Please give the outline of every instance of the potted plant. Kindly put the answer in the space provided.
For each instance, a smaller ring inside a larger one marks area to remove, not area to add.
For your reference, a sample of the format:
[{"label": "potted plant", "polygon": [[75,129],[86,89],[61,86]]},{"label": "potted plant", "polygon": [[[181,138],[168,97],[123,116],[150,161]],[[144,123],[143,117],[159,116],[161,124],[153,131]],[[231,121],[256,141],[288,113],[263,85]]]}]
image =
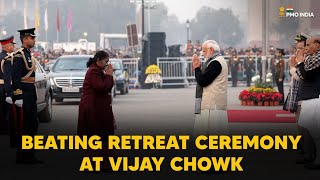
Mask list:
[{"label": "potted plant", "polygon": [[249,98],[250,94],[248,90],[244,90],[242,91],[241,91],[238,97],[238,98],[241,102],[241,105],[247,105],[247,101],[251,98],[250,97]]},{"label": "potted plant", "polygon": [[257,100],[258,106],[263,106],[263,100],[264,102],[263,93],[259,93],[258,95],[257,93]]},{"label": "potted plant", "polygon": [[279,106],[279,102],[280,102],[282,98],[282,94],[278,92],[274,93],[275,97],[274,106]]}]

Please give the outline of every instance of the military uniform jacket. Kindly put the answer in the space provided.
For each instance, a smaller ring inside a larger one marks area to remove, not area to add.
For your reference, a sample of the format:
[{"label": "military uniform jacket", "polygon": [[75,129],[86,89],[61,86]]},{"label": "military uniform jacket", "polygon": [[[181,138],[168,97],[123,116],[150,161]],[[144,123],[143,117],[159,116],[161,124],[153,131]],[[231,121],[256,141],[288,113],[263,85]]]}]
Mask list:
[{"label": "military uniform jacket", "polygon": [[238,71],[238,66],[240,62],[239,58],[237,57],[231,56],[229,60],[229,64],[230,70],[235,72]]},{"label": "military uniform jacket", "polygon": [[0,84],[4,84],[5,83],[1,83],[3,81],[4,77],[3,69],[4,67],[4,61],[5,63],[4,59],[8,54],[4,51],[3,50],[0,54],[0,62],[1,66],[0,73],[0,81],[1,81]]},{"label": "military uniform jacket", "polygon": [[249,56],[245,58],[244,61],[244,69],[246,70],[246,74],[248,74],[252,72],[254,68],[255,62],[253,58],[254,57],[249,57]]},{"label": "military uniform jacket", "polygon": [[31,51],[25,48],[21,48],[15,52],[13,56],[12,77],[12,82],[13,92],[15,99],[22,99],[22,95],[24,92],[22,91],[31,91],[35,90],[34,82],[35,78],[35,60],[31,55]]},{"label": "military uniform jacket", "polygon": [[284,79],[285,78],[284,69],[284,60],[282,59],[276,59],[275,72],[275,78],[276,80],[280,79]]},{"label": "military uniform jacket", "polygon": [[3,50],[0,56],[0,62],[1,66],[0,73],[0,84],[3,84],[4,90],[5,93],[7,97],[13,97],[13,92],[11,83],[12,67],[12,61],[13,57],[12,55],[7,53],[4,51]]}]

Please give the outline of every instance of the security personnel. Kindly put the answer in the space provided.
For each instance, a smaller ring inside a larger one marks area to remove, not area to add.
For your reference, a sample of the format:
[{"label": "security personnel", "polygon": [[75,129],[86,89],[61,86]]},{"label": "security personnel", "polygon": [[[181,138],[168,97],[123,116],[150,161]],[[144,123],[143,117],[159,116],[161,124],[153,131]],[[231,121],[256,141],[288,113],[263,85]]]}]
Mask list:
[{"label": "security personnel", "polygon": [[285,56],[284,49],[277,48],[276,51],[275,68],[275,79],[278,89],[279,93],[283,94],[282,95],[282,98],[280,102],[280,104],[284,105],[284,89],[283,85],[285,76],[284,71],[285,66],[283,58],[284,54]]},{"label": "security personnel", "polygon": [[[0,42],[2,47],[2,51],[0,54],[0,62],[1,66],[0,71],[0,115],[1,113],[0,120],[0,134],[7,134],[8,130],[8,129],[9,107],[7,103],[12,104],[12,96],[8,95],[10,91],[12,95],[11,82],[11,74],[10,70],[11,66],[11,62],[12,56],[9,55],[14,51],[15,46],[14,45],[14,37],[12,36],[10,37],[3,39],[1,39]],[[8,68],[6,67],[7,65],[8,64]],[[7,63],[7,59],[8,61],[9,63]]]},{"label": "security personnel", "polygon": [[246,56],[244,60],[244,70],[246,75],[247,87],[250,87],[251,85],[251,80],[253,75],[253,71],[255,66],[255,62],[252,56],[251,57],[251,52],[250,50],[246,50]]},{"label": "security personnel", "polygon": [[229,67],[231,72],[232,86],[233,87],[237,87],[238,77],[238,72],[240,60],[238,56],[237,57],[237,53],[235,49],[234,51],[233,49],[232,54],[229,61]]},{"label": "security personnel", "polygon": [[35,157],[35,150],[23,150],[21,146],[21,135],[28,135],[33,136],[37,134],[38,127],[37,116],[37,105],[36,103],[37,99],[35,83],[35,69],[36,65],[35,59],[36,58],[32,57],[30,49],[35,46],[35,38],[36,36],[34,32],[35,28],[27,29],[17,30],[20,34],[20,39],[23,47],[15,52],[13,57],[12,76],[13,99],[16,106],[16,116],[18,120],[17,132],[19,133],[18,140],[18,144],[16,158],[16,163],[23,164],[32,164],[43,163],[39,160]]}]

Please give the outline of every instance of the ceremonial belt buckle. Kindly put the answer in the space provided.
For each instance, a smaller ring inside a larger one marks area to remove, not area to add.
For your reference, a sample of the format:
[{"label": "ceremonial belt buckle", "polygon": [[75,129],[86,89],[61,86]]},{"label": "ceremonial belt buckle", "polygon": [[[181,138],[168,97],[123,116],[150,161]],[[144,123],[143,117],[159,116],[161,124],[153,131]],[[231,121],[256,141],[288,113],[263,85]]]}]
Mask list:
[{"label": "ceremonial belt buckle", "polygon": [[35,77],[29,77],[25,79],[20,80],[22,81],[20,82],[27,83],[35,83]]}]

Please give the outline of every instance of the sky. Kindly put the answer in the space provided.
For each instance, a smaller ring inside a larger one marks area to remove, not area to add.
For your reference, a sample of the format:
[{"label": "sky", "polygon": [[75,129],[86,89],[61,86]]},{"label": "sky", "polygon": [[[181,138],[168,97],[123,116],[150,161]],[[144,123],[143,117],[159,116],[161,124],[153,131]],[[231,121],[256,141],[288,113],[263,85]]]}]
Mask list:
[{"label": "sky", "polygon": [[230,8],[235,11],[233,12],[237,15],[239,15],[240,19],[244,20],[246,15],[247,10],[246,8],[247,4],[247,0],[156,0],[156,2],[162,2],[168,7],[168,11],[169,15],[174,14],[176,15],[181,23],[187,21],[187,19],[191,19],[195,17],[198,10],[203,6],[207,6],[219,9],[220,8]]}]

